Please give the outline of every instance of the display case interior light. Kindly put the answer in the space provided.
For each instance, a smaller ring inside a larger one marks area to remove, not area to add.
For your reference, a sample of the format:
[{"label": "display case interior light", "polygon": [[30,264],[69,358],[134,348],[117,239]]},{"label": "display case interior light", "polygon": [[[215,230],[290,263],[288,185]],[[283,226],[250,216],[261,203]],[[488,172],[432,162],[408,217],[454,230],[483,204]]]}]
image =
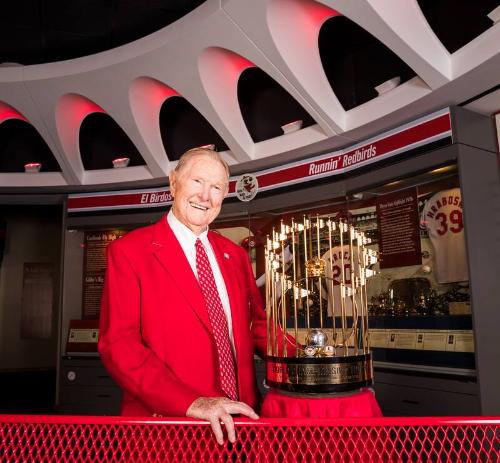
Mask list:
[{"label": "display case interior light", "polygon": [[31,162],[33,163],[28,163],[24,165],[24,168],[25,172],[30,173],[36,173],[40,172],[42,165],[41,163],[37,162]]},{"label": "display case interior light", "polygon": [[119,157],[121,158],[117,158],[112,161],[113,167],[114,168],[123,168],[128,166],[130,161],[130,158],[126,157]]},{"label": "display case interior light", "polygon": [[450,172],[456,170],[456,166],[452,165],[453,166],[446,166],[434,169],[429,172],[432,174],[440,174]]},{"label": "display case interior light", "polygon": [[302,128],[303,120],[296,120],[281,126],[281,128],[284,134],[286,134],[294,132],[299,130]]},{"label": "display case interior light", "polygon": [[397,76],[390,79],[375,87],[375,89],[379,95],[386,93],[395,88],[401,83],[401,76]]},{"label": "display case interior light", "polygon": [[500,21],[500,5],[487,14],[488,18],[489,18],[492,20],[493,24],[495,24]]},{"label": "display case interior light", "polygon": [[397,180],[390,182],[384,185],[384,187],[390,187],[401,184],[403,182],[400,180]]}]

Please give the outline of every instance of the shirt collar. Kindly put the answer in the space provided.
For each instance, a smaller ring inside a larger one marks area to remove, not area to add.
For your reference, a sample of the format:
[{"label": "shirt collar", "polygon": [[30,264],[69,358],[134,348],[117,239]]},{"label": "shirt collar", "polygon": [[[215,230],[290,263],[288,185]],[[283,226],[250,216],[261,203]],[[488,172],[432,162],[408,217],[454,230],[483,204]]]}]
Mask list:
[{"label": "shirt collar", "polygon": [[199,236],[194,233],[175,216],[171,208],[167,216],[167,220],[174,234],[184,250],[185,251],[194,249],[196,241],[199,237],[205,247],[208,243],[208,226]]}]

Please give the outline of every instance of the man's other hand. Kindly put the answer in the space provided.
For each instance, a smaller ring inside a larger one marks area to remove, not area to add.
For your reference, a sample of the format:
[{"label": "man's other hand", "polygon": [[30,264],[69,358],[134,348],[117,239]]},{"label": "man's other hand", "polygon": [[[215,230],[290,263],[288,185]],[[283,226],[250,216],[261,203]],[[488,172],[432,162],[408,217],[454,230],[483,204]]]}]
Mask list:
[{"label": "man's other hand", "polygon": [[235,443],[235,429],[232,414],[240,414],[253,419],[258,419],[259,417],[250,406],[242,402],[233,401],[225,397],[200,397],[191,404],[186,413],[186,416],[209,421],[210,423],[218,444],[223,445],[223,433],[220,422],[224,423],[229,441]]}]

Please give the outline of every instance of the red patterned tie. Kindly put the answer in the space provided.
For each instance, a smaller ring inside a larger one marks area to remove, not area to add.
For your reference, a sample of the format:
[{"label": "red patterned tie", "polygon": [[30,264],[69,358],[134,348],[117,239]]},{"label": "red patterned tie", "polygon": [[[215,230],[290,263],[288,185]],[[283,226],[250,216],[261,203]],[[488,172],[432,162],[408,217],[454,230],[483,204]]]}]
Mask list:
[{"label": "red patterned tie", "polygon": [[196,245],[196,266],[199,282],[205,301],[218,354],[221,385],[223,390],[228,397],[233,400],[238,400],[236,382],[235,367],[235,363],[230,343],[227,320],[217,288],[211,267],[205,250],[201,241],[197,238]]}]

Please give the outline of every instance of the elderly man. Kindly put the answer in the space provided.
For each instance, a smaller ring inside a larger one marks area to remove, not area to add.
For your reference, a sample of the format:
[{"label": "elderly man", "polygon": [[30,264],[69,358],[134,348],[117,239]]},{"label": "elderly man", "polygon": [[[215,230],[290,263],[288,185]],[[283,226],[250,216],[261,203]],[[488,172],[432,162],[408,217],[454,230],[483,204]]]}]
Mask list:
[{"label": "elderly man", "polygon": [[265,314],[248,257],[243,249],[220,235],[209,231],[209,225],[218,215],[228,190],[229,169],[217,152],[204,149],[193,149],[184,154],[170,176],[170,187],[174,199],[171,211],[156,224],[135,230],[109,246],[107,271],[101,310],[99,352],[107,369],[124,391],[122,414],[129,416],[186,416],[210,421],[218,443],[223,444],[222,422],[225,426],[230,441],[235,442],[234,424],[231,415],[240,414],[255,419],[259,418],[253,409],[259,403],[253,361],[254,347],[264,354],[266,339]]}]

